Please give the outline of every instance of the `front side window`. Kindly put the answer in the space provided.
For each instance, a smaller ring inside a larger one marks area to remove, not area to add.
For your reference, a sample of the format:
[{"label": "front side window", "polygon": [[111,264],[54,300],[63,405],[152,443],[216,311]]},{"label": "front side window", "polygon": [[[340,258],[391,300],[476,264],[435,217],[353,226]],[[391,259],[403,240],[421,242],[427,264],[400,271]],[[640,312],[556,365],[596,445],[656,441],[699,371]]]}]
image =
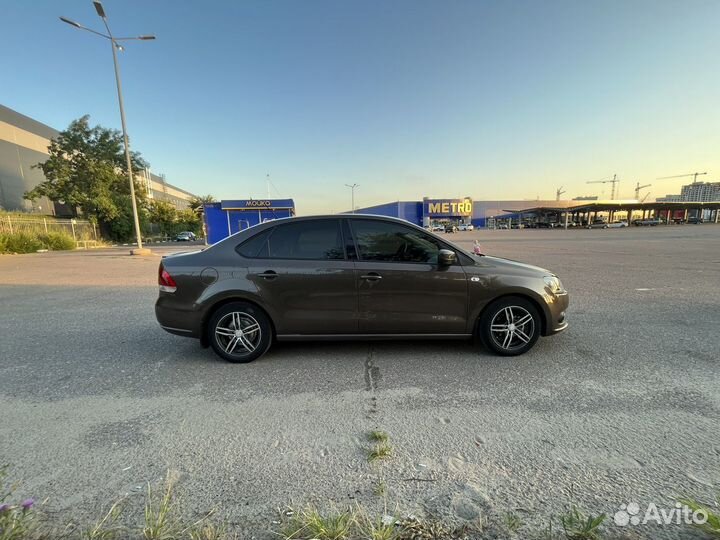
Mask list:
[{"label": "front side window", "polygon": [[365,261],[399,262],[437,264],[439,251],[443,246],[434,238],[416,230],[394,223],[365,220],[352,220],[352,226],[358,248],[360,260]]},{"label": "front side window", "polygon": [[[270,230],[268,238],[260,238],[266,233],[262,233],[239,246],[238,250],[242,255],[254,258],[291,259],[310,260],[344,260],[344,253],[339,220],[319,220],[317,221],[301,221],[279,225]],[[253,244],[244,250],[246,244],[257,243],[257,251]]]}]

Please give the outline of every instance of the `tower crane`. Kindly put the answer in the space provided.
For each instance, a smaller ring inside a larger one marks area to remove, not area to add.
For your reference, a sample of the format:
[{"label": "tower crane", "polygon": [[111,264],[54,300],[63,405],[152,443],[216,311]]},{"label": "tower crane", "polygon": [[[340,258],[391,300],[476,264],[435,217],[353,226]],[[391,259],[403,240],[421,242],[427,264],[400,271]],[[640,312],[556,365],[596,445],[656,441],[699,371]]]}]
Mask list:
[{"label": "tower crane", "polygon": [[657,178],[657,180],[667,179],[678,178],[693,176],[693,183],[697,183],[697,176],[701,175],[705,175],[708,173],[706,172],[693,172],[695,173],[690,173],[686,174],[669,176]]},{"label": "tower crane", "polygon": [[616,190],[616,185],[620,182],[615,173],[612,179],[608,179],[592,181],[585,182],[589,184],[598,183],[612,183],[611,196],[611,200],[615,200]]},{"label": "tower crane", "polygon": [[566,193],[565,189],[564,191],[562,186],[556,190],[556,201],[559,201],[562,194]]},{"label": "tower crane", "polygon": [[652,186],[652,184],[641,185],[639,184],[641,183],[637,182],[635,190],[635,199],[639,201],[639,198],[640,190]]}]

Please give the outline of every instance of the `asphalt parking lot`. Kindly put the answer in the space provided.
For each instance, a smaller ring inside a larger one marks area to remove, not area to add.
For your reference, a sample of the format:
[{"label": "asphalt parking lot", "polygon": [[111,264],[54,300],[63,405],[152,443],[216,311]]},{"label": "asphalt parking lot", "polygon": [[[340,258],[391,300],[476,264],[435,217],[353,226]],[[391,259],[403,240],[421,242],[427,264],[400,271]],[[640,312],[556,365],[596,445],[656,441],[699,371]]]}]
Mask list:
[{"label": "asphalt parking lot", "polygon": [[[194,514],[216,507],[255,538],[266,538],[277,507],[310,501],[362,502],[379,508],[374,486],[384,478],[388,500],[400,510],[462,521],[487,513],[515,512],[525,520],[520,537],[529,537],[544,525],[540,518],[564,512],[570,504],[611,515],[629,501],[672,509],[677,496],[690,495],[709,501],[720,489],[720,378],[718,374],[720,303],[720,225],[684,226],[603,230],[544,230],[478,231],[447,236],[470,249],[475,238],[487,252],[555,270],[571,293],[568,331],[542,340],[527,356],[500,359],[464,342],[323,343],[279,344],[258,361],[247,365],[227,364],[197,342],[167,334],[158,327],[153,314],[159,257],[132,258],[122,249],[0,257],[0,461],[11,464],[11,477],[22,480],[21,492],[48,500],[46,508],[69,515],[98,514],[101,508],[126,493],[140,500],[146,482],[160,482],[169,468],[179,472],[184,507]],[[612,533],[634,538],[685,538],[691,533],[681,525],[609,527]],[[395,456],[380,465],[367,463],[365,433],[376,428],[389,433]],[[157,247],[158,254],[189,247]]]}]

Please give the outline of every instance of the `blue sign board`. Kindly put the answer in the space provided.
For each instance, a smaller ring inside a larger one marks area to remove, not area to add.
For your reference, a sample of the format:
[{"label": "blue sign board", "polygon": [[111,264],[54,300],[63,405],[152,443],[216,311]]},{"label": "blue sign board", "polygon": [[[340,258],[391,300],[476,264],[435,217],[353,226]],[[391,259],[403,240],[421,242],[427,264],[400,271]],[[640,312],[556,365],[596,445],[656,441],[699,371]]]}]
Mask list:
[{"label": "blue sign board", "polygon": [[221,201],[221,210],[240,210],[285,209],[294,208],[294,201],[291,199],[248,199],[244,200],[225,200]]}]

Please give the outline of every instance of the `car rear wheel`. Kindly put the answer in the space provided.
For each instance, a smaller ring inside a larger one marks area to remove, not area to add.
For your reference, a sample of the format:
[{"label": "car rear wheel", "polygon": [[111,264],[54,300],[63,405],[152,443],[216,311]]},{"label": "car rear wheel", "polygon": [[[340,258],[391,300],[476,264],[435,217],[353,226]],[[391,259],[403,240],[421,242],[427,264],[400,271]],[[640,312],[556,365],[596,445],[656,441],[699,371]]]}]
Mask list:
[{"label": "car rear wheel", "polygon": [[234,302],[223,306],[214,313],[210,319],[208,326],[208,335],[211,346],[218,355],[228,361],[236,363],[244,363],[253,361],[263,355],[270,347],[272,340],[272,328],[268,316],[260,309],[254,305],[246,302]]},{"label": "car rear wheel", "polygon": [[486,348],[502,356],[516,356],[526,352],[532,348],[540,336],[541,322],[537,308],[529,300],[519,297],[506,297],[493,302],[483,313],[480,319],[478,329],[480,339]]}]

